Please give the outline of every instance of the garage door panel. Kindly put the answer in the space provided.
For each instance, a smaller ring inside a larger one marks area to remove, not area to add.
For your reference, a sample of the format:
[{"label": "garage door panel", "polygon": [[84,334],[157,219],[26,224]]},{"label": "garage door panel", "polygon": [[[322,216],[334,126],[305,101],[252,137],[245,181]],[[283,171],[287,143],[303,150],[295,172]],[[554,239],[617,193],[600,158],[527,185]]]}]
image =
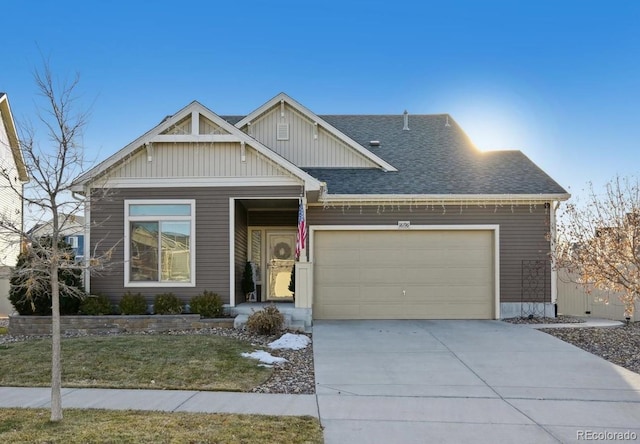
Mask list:
[{"label": "garage door panel", "polygon": [[399,302],[403,302],[399,298],[402,293],[402,287],[396,284],[382,284],[378,285],[363,285],[360,289],[360,300],[364,301],[367,303],[378,303],[382,302],[388,305],[393,305]]},{"label": "garage door panel", "polygon": [[404,282],[400,267],[396,266],[392,266],[388,267],[364,268],[361,271],[361,282],[366,284],[381,283],[400,283]]},{"label": "garage door panel", "polygon": [[362,265],[375,266],[379,265],[386,266],[390,264],[395,264],[403,262],[404,259],[402,251],[391,248],[382,248],[374,247],[372,248],[364,248],[360,250],[360,260]]},{"label": "garage door panel", "polygon": [[317,319],[360,319],[360,304],[342,305],[321,304],[323,305],[313,306],[314,318]]},{"label": "garage door panel", "polygon": [[[316,232],[314,240],[314,294],[313,317],[319,319],[489,319],[494,317],[493,235],[492,231],[379,231]],[[348,256],[351,260],[333,264],[329,261]]]},{"label": "garage door panel", "polygon": [[324,288],[320,296],[323,303],[334,305],[343,305],[364,303],[360,297],[360,287],[356,285],[354,286],[337,285],[333,286],[328,286]]},{"label": "garage door panel", "polygon": [[362,270],[358,267],[354,267],[352,263],[350,266],[328,266],[316,267],[314,271],[315,279],[330,285],[334,283],[353,283],[354,281],[359,282],[362,278],[361,274]]},{"label": "garage door panel", "polygon": [[405,314],[404,307],[396,305],[392,305],[388,303],[382,304],[371,303],[371,304],[362,305],[360,311],[360,317],[367,319],[393,319],[402,318]]},{"label": "garage door panel", "polygon": [[330,249],[322,249],[316,257],[316,260],[318,260],[322,263],[338,265],[344,264],[346,265],[360,262],[360,254],[359,250],[357,250],[341,247],[343,248]]}]

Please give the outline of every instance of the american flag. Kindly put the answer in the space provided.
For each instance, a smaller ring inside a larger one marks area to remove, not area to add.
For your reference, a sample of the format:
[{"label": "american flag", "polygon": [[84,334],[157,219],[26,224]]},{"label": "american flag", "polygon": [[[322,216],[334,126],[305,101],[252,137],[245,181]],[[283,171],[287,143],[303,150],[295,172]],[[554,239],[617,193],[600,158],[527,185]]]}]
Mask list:
[{"label": "american flag", "polygon": [[299,206],[298,219],[296,242],[296,248],[295,253],[296,259],[299,259],[300,254],[302,249],[304,248],[306,244],[307,232],[305,219],[304,214],[304,206],[301,198]]}]

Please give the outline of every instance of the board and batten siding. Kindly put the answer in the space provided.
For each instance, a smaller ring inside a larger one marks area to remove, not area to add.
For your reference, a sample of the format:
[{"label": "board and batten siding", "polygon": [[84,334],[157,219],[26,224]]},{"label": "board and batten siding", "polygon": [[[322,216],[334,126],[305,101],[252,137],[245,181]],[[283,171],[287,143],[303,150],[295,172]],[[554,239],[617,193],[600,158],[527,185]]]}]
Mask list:
[{"label": "board and batten siding", "polygon": [[[243,130],[248,132],[253,137],[299,167],[334,167],[375,168],[379,166],[334,136],[319,124],[316,129],[313,122],[286,104],[283,118],[280,112],[280,106],[275,107],[251,124],[249,128],[245,126]],[[277,124],[289,124],[289,140],[277,140]]]},{"label": "board and batten siding", "polygon": [[520,302],[522,293],[522,260],[544,260],[544,282],[542,286],[545,296],[540,295],[540,301],[544,296],[544,301],[549,302],[551,295],[551,272],[549,258],[550,244],[546,237],[549,232],[549,211],[541,204],[536,206],[522,205],[508,205],[500,206],[488,205],[484,208],[476,205],[448,206],[444,209],[439,205],[414,205],[410,210],[408,205],[392,206],[361,206],[356,204],[349,207],[340,205],[331,207],[310,206],[307,210],[307,222],[310,227],[317,225],[397,225],[399,221],[410,221],[411,225],[499,225],[500,229],[499,239],[500,243],[500,302]]},{"label": "board and batten siding", "polygon": [[109,173],[111,178],[132,178],[219,177],[256,177],[291,176],[288,172],[247,145],[245,149],[245,162],[241,158],[241,149],[239,143],[153,143],[152,160],[148,161],[146,149],[142,149],[130,159]]},{"label": "board and batten siding", "polygon": [[[164,131],[160,134],[166,135],[185,134],[192,134],[192,116],[187,116]],[[199,134],[203,135],[210,134],[229,134],[229,132],[221,128],[221,127],[200,114],[198,121]]]},{"label": "board and batten siding", "polygon": [[[91,224],[90,249],[98,254],[104,253],[108,249],[115,246],[114,252],[107,271],[91,277],[91,292],[107,295],[113,303],[117,303],[126,291],[142,293],[151,305],[156,294],[172,292],[186,302],[193,296],[205,290],[216,292],[220,295],[224,303],[229,303],[229,266],[230,259],[229,236],[229,198],[285,197],[297,199],[301,188],[297,186],[285,186],[281,187],[206,187],[184,188],[115,188],[111,190],[108,198],[91,202]],[[195,239],[196,263],[195,267],[196,287],[145,287],[125,288],[124,283],[124,241],[124,199],[196,199],[196,227]],[[234,257],[236,265],[240,263],[240,255]],[[246,225],[246,218],[241,218],[240,225]],[[246,233],[243,252],[246,258]],[[237,240],[234,245],[238,247],[243,240]],[[237,208],[234,214],[237,215],[243,208]],[[237,269],[235,275],[239,276]]]}]

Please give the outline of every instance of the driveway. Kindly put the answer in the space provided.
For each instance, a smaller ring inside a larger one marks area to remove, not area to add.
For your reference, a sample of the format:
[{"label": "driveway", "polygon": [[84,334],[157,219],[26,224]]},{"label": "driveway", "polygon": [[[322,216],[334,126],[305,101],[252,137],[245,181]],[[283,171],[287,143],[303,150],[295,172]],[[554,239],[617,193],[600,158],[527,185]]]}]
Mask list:
[{"label": "driveway", "polygon": [[577,442],[595,438],[600,441],[640,440],[640,376],[539,331],[498,321],[315,321],[313,329],[315,370],[320,418],[325,428],[325,443],[425,443],[438,442],[537,443]]}]

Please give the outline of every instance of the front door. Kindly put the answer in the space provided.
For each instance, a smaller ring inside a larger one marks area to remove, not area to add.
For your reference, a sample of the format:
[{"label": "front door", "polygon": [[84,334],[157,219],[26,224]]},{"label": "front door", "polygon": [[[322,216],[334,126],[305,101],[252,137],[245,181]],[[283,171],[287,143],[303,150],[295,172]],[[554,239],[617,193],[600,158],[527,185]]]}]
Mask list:
[{"label": "front door", "polygon": [[291,273],[294,265],[296,232],[267,232],[267,300],[292,300],[293,294],[289,289]]}]

